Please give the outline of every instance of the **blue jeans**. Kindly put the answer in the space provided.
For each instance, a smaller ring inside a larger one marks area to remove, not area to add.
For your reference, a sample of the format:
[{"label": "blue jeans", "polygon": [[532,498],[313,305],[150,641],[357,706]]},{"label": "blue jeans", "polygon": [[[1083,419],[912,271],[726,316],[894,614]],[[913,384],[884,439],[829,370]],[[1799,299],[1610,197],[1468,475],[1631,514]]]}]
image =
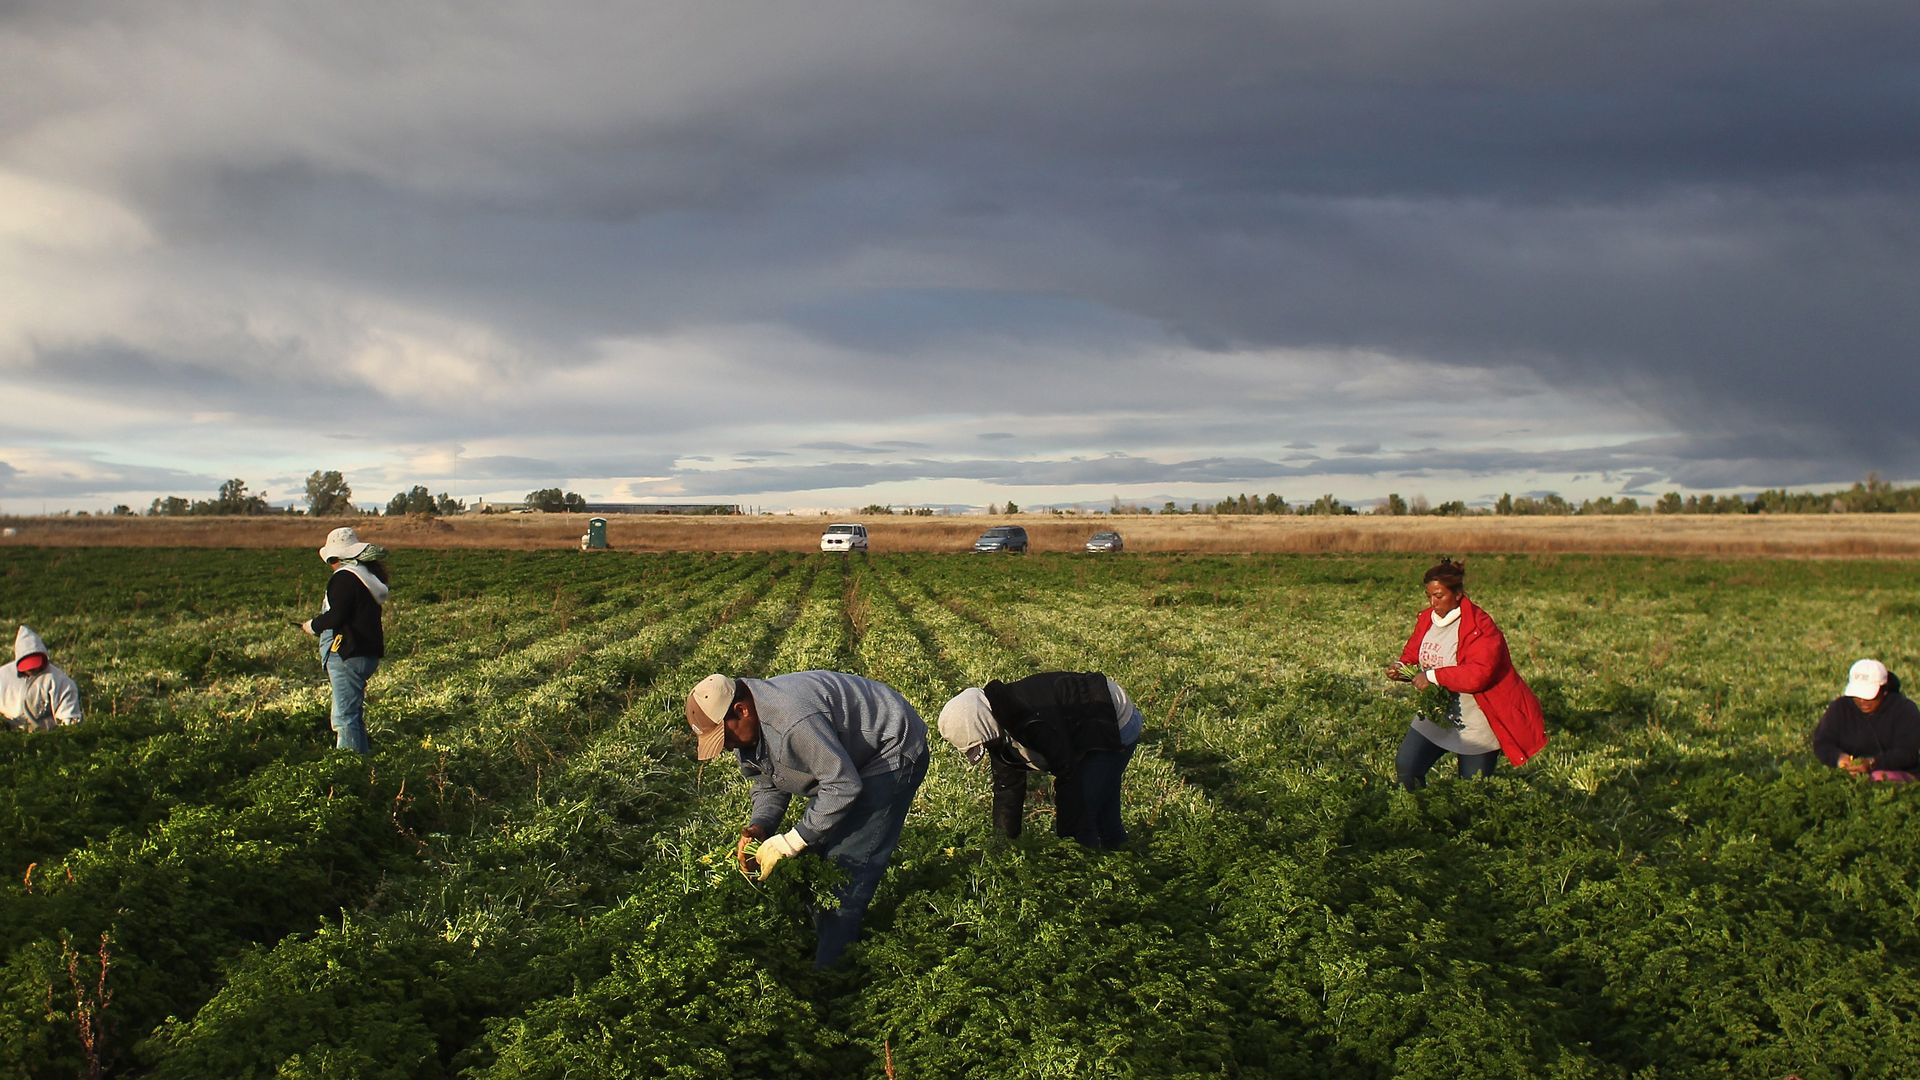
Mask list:
[{"label": "blue jeans", "polygon": [[[1415,730],[1409,730],[1398,749],[1396,760],[1396,770],[1399,782],[1410,792],[1425,787],[1427,773],[1448,751],[1436,745]],[[1492,774],[1497,764],[1501,752],[1497,749],[1486,753],[1457,755],[1459,775],[1464,778]]]},{"label": "blue jeans", "polygon": [[1125,845],[1128,838],[1121,819],[1121,791],[1124,772],[1136,748],[1137,743],[1114,750],[1097,749],[1086,752],[1077,763],[1078,784],[1085,811],[1074,839],[1085,846],[1099,848],[1117,848]]},{"label": "blue jeans", "polygon": [[857,937],[867,909],[900,837],[907,812],[927,770],[927,759],[923,756],[918,762],[893,772],[864,777],[862,789],[844,818],[820,843],[819,852],[846,871],[850,879],[836,892],[839,908],[815,912],[817,939],[815,966],[818,970],[833,966]]},{"label": "blue jeans", "polygon": [[364,701],[366,684],[378,667],[379,659],[371,657],[342,658],[336,654],[328,654],[324,662],[332,690],[332,706],[331,725],[336,733],[337,747],[365,754],[370,752],[370,743],[364,721]]}]

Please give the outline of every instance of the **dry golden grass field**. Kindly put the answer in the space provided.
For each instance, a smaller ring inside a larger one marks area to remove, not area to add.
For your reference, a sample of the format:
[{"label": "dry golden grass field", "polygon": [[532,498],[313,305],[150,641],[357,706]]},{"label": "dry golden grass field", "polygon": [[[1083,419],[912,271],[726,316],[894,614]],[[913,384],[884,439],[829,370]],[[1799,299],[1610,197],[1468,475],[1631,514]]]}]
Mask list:
[{"label": "dry golden grass field", "polygon": [[[1676,555],[1709,557],[1920,558],[1920,514],[1567,517],[1245,517],[1197,515],[1056,515],[1048,513],[993,517],[656,516],[610,515],[609,536],[614,551],[814,551],[825,523],[842,520],[865,520],[874,551],[968,551],[974,538],[991,523],[1023,524],[1036,552],[1078,552],[1089,535],[1103,528],[1118,529],[1132,553],[1398,552],[1466,554],[1478,552]],[[324,519],[294,518],[4,518],[0,545],[278,548],[319,546],[328,529],[352,523],[364,537],[396,548],[574,549],[586,527],[585,514],[531,514],[487,516]]]}]

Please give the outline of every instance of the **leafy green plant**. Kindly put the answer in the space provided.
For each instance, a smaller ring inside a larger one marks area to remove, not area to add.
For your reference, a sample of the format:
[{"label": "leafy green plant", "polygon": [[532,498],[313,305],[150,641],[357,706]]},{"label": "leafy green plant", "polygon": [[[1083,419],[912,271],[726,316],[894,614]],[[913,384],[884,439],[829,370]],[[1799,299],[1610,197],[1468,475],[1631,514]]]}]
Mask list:
[{"label": "leafy green plant", "polygon": [[[1910,669],[1920,565],[1475,556],[1473,587],[1547,707],[1551,746],[1527,767],[1405,795],[1391,774],[1410,699],[1380,692],[1378,658],[1397,649],[1418,606],[1417,571],[1399,556],[1159,557],[1105,563],[1041,554],[1011,565],[955,558],[396,552],[389,655],[370,687],[371,758],[332,753],[318,665],[292,621],[311,613],[325,578],[309,552],[10,549],[0,619],[32,622],[82,681],[90,718],[76,728],[0,741],[0,1072],[63,1079],[87,1070],[169,1076],[881,1075],[1109,1076],[1360,1075],[1899,1075],[1920,1053],[1920,948],[1913,792],[1854,780],[1810,762],[1805,740],[1845,658],[1871,654]],[[890,869],[843,969],[813,973],[811,913],[832,895],[833,868],[806,854],[751,882],[732,863],[749,787],[728,759],[697,765],[682,714],[685,691],[709,671],[759,675],[811,667],[851,669],[896,685],[929,720],[958,688],[1040,669],[1101,670],[1123,684],[1147,719],[1123,792],[1131,848],[1099,855],[1053,839],[1043,796],[1018,843],[990,835],[986,778],[940,742]],[[1751,627],[1785,620],[1798,643],[1752,666]]]}]

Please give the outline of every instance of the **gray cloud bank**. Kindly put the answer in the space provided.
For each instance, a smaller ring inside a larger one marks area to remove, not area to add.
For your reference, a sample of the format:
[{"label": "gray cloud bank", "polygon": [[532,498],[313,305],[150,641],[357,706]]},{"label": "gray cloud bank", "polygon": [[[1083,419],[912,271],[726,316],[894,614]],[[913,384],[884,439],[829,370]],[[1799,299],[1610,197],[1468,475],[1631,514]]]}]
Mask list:
[{"label": "gray cloud bank", "polygon": [[[218,412],[267,429],[363,432],[385,447],[478,441],[461,481],[553,472],[724,494],[806,491],[896,480],[1118,485],[1403,474],[1633,473],[1637,483],[1744,487],[1845,480],[1868,468],[1920,476],[1909,376],[1920,278],[1920,96],[1913,93],[1920,27],[1909,3],[1493,3],[1030,4],[267,5],[242,16],[204,5],[11,4],[0,25],[11,106],[0,116],[0,175],[85,202],[87,229],[0,218],[0,283],[29,303],[0,318],[0,368],[73,395],[130,394],[160,410]],[[1573,447],[1494,438],[1471,423],[1546,428],[1584,415],[1603,414]],[[158,425],[129,420],[74,453],[133,459]],[[1338,385],[1355,356],[1391,358],[1399,383],[1361,393]],[[782,460],[744,468],[686,469],[694,454]],[[376,475],[401,481],[402,449]]]}]

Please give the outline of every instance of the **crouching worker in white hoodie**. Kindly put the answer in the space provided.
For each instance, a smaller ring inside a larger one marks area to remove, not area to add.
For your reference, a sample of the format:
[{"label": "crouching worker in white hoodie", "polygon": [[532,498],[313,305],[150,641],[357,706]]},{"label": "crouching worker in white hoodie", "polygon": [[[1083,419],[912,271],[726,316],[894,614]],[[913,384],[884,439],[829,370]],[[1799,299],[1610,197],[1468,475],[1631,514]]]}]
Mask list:
[{"label": "crouching worker in white hoodie", "polygon": [[58,726],[77,724],[82,720],[81,698],[74,680],[63,670],[49,661],[47,647],[38,634],[25,624],[17,632],[13,661],[0,670],[0,711],[11,729],[45,731]]}]

